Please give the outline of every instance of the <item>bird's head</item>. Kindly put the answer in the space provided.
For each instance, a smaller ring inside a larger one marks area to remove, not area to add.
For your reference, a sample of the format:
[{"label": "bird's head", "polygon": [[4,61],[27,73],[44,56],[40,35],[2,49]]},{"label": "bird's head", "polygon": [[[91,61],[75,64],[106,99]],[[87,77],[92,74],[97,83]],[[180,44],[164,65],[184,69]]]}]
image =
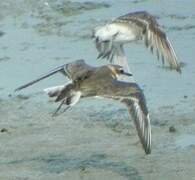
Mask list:
[{"label": "bird's head", "polygon": [[124,68],[122,66],[116,65],[108,65],[109,70],[110,70],[113,77],[118,78],[118,76],[122,75],[129,76],[133,76],[131,73],[125,72]]}]

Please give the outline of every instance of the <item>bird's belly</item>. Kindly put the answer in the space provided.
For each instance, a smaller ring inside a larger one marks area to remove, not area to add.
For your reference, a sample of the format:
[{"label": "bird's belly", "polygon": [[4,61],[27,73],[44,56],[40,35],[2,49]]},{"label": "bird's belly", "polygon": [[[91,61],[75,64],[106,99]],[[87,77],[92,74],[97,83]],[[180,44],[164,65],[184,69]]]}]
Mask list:
[{"label": "bird's belly", "polygon": [[97,92],[96,91],[92,89],[88,89],[82,88],[82,97],[90,97],[98,95],[97,94]]},{"label": "bird's belly", "polygon": [[128,34],[124,33],[119,33],[118,35],[114,40],[114,42],[119,43],[128,43],[128,42],[136,40],[136,37],[133,33],[129,32]]},{"label": "bird's belly", "polygon": [[132,29],[127,26],[122,25],[118,24],[120,25],[117,25],[118,33],[115,37],[114,40],[114,42],[119,43],[128,43],[128,42],[136,40],[137,38],[136,34],[133,29]]}]

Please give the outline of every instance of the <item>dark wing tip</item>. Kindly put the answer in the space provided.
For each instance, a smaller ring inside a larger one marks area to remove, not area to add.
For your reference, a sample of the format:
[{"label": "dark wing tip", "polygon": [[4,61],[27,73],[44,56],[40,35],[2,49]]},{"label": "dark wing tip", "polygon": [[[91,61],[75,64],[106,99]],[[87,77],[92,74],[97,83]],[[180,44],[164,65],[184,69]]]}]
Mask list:
[{"label": "dark wing tip", "polygon": [[177,72],[181,74],[182,74],[181,66],[179,64],[176,69]]},{"label": "dark wing tip", "polygon": [[146,151],[145,149],[145,152],[147,155],[151,154],[152,150],[151,152],[151,149],[147,149]]},{"label": "dark wing tip", "polygon": [[146,154],[148,155],[151,154],[151,148],[146,148],[148,149],[144,149]]},{"label": "dark wing tip", "polygon": [[16,92],[22,89],[20,88],[22,87],[17,87],[19,88],[14,89],[14,92]]},{"label": "dark wing tip", "polygon": [[145,96],[141,93],[133,95],[132,99],[123,99],[122,102],[126,104],[129,110],[129,112],[132,117],[134,121],[139,138],[143,148],[146,154],[151,154],[151,131],[150,120],[144,97]]},{"label": "dark wing tip", "polygon": [[21,90],[27,87],[32,85],[37,82],[41,80],[37,79],[35,80],[34,80],[30,82],[19,87],[14,90],[14,92],[16,92]]},{"label": "dark wing tip", "polygon": [[49,72],[32,81],[19,87],[14,90],[14,92],[21,90],[34,84],[50,76],[51,76],[56,73],[59,72],[63,73],[66,77],[67,75],[67,74],[64,69],[64,68],[66,64],[59,66],[56,68],[55,68]]}]

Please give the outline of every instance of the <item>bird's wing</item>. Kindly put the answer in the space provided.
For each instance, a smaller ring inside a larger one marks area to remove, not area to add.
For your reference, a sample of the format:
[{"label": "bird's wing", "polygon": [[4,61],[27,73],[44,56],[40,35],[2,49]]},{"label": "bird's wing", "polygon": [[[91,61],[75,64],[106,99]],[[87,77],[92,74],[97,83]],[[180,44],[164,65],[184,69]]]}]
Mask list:
[{"label": "bird's wing", "polygon": [[30,82],[23,85],[15,89],[15,91],[18,91],[30,86],[42,80],[55,74],[59,72],[60,72],[64,75],[68,77],[68,75],[66,71],[65,70],[66,64],[62,65],[57,67],[45,74],[40,76],[40,77],[32,81],[30,81]]},{"label": "bird's wing", "polygon": [[86,64],[84,60],[77,60],[71,63],[68,63],[57,67],[47,73],[32,81],[21,86],[14,90],[17,91],[18,91],[30,86],[42,80],[59,72],[60,72],[70,80],[73,81],[81,77],[86,75],[89,71],[92,71],[93,67],[90,66]]},{"label": "bird's wing", "polygon": [[160,27],[155,17],[148,13],[144,11],[140,12],[130,13],[128,14],[120,17],[115,20],[115,22],[128,23],[132,23],[136,26],[142,29],[141,37],[144,41],[146,47],[150,49],[152,53],[155,48],[156,50],[157,57],[159,60],[161,55],[162,64],[164,64],[166,60],[169,64],[171,69],[174,69],[181,73],[180,64],[178,63],[178,59],[171,43],[165,33]]},{"label": "bird's wing", "polygon": [[85,61],[81,59],[82,60],[78,60],[71,63],[68,63],[66,66],[66,71],[72,81],[73,81],[84,78],[89,74],[96,68],[94,67],[93,67],[85,63]]},{"label": "bird's wing", "polygon": [[[99,53],[98,59],[99,58],[106,58],[111,62],[113,62],[113,57],[116,56],[116,53],[119,49],[118,43],[119,42],[115,43],[115,39],[120,35],[120,31],[121,25],[125,26],[131,30],[131,36],[133,32],[133,35],[132,40],[139,39],[143,39],[146,46],[146,47],[150,49],[153,54],[154,49],[156,49],[157,58],[159,59],[161,58],[163,64],[165,64],[165,60],[168,63],[171,69],[175,69],[176,71],[181,72],[180,63],[179,65],[178,59],[171,43],[165,33],[159,26],[159,25],[156,20],[155,17],[144,11],[142,12],[136,12],[127,14],[119,17],[110,23],[110,25],[114,25],[115,31],[110,31],[110,29],[108,28],[97,29],[94,33],[96,47]],[[106,35],[105,31],[107,30],[109,29],[111,36],[108,39],[102,40],[101,36]],[[105,27],[108,26],[109,25],[105,25]],[[121,44],[123,44],[122,41]]]},{"label": "bird's wing", "polygon": [[[98,52],[99,53],[97,59],[103,59],[105,58],[110,61],[109,62],[113,63],[114,56],[115,58],[119,52],[120,54],[121,48],[120,50],[120,46],[116,45],[115,44],[113,40],[114,40],[115,36],[115,34],[111,35],[112,36],[107,38],[109,39],[105,40],[102,40],[101,35],[102,37],[101,31],[98,32],[98,28],[97,31],[94,31],[93,36],[95,39],[95,45]],[[103,26],[103,30],[106,31],[106,27],[105,30]],[[110,36],[109,34],[108,36]]]},{"label": "bird's wing", "polygon": [[150,154],[151,152],[151,130],[149,114],[147,108],[145,99],[143,93],[140,92],[135,94],[129,98],[123,98],[121,102],[125,104],[128,107],[130,115],[131,115],[134,121],[138,134],[139,137],[146,154]]}]

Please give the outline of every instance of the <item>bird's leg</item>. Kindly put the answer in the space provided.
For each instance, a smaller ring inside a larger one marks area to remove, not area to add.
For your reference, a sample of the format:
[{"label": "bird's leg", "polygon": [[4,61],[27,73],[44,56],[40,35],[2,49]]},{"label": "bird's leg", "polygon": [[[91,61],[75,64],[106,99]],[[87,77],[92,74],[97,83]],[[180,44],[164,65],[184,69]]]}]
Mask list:
[{"label": "bird's leg", "polygon": [[67,111],[71,106],[67,106],[61,113],[61,114]]},{"label": "bird's leg", "polygon": [[[66,109],[64,110],[67,110],[69,108],[70,104],[70,103],[71,91],[73,90],[74,86],[74,84],[70,83],[72,84],[69,84],[65,86],[61,89],[60,89],[54,93],[52,94],[53,96],[51,97],[55,96],[57,96],[56,100],[54,101],[56,102],[61,101],[60,105],[58,107],[55,112],[54,112],[52,116],[56,116],[58,112],[61,108],[63,104],[64,104],[68,105]],[[51,96],[50,94],[51,92],[51,91],[47,93]]]},{"label": "bird's leg", "polygon": [[61,112],[63,113],[71,107],[75,105],[78,101],[79,100],[81,95],[80,92],[75,91],[75,84],[70,84],[68,85],[61,90],[57,96],[56,100],[55,101],[55,102],[62,101],[56,110],[53,114],[53,116],[56,116],[64,103],[66,105],[68,106]]},{"label": "bird's leg", "polygon": [[67,85],[61,90],[59,92],[57,95],[57,97],[55,101],[56,102],[66,99],[69,95],[70,96],[72,90],[73,90],[75,86],[76,85],[71,83]]},{"label": "bird's leg", "polygon": [[56,110],[52,115],[54,117],[55,115],[56,117],[59,110],[60,110],[63,104],[65,104],[66,100],[65,98],[60,104]]}]

